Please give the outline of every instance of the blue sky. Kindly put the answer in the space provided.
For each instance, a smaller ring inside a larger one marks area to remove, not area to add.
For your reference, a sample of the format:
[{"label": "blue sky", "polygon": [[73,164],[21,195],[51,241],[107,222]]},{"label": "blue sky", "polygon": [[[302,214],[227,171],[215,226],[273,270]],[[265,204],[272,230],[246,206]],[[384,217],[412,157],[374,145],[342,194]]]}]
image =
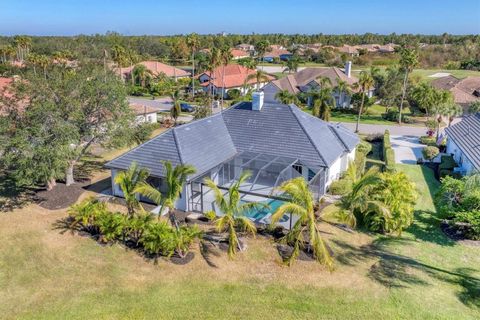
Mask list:
[{"label": "blue sky", "polygon": [[35,0],[0,0],[0,34],[5,35],[19,34],[42,35],[66,35],[104,33],[108,31],[115,31],[128,35],[151,34],[163,35],[195,32],[204,34],[224,31],[230,33],[323,33],[328,34],[361,33],[369,32],[387,34],[392,32],[405,33],[439,34],[446,32],[453,34],[480,34],[480,0],[369,0],[365,1],[341,0],[287,0],[266,1],[254,0],[219,1],[215,0],[176,0],[172,1],[158,0],[95,0]]}]

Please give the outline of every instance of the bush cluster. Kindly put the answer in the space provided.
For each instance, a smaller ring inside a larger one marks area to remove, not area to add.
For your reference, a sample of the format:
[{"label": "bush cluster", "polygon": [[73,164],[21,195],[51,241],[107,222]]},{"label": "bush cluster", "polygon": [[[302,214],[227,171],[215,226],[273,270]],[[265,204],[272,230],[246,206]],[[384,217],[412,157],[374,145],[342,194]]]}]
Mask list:
[{"label": "bush cluster", "polygon": [[480,240],[480,185],[471,177],[464,177],[459,179],[449,176],[447,176],[441,179],[442,184],[436,196],[436,201],[441,215],[452,222],[455,228],[460,229],[464,236],[469,239]]},{"label": "bush cluster", "polygon": [[383,141],[383,159],[385,163],[385,171],[390,172],[395,172],[395,155],[393,150],[391,146],[390,135],[389,131],[387,129],[384,134]]},{"label": "bush cluster", "polygon": [[[386,120],[394,122],[398,122],[399,118],[399,112],[391,109],[392,110],[390,110],[382,115],[382,117]],[[402,114],[402,122],[405,123],[413,123],[412,118],[406,115]]]},{"label": "bush cluster", "polygon": [[436,146],[436,142],[435,137],[427,135],[428,136],[421,136],[420,139],[420,143],[429,146]]},{"label": "bush cluster", "polygon": [[423,158],[430,161],[433,160],[439,153],[439,148],[435,146],[427,146],[423,148],[422,152]]},{"label": "bush cluster", "polygon": [[148,213],[137,213],[132,216],[127,215],[120,212],[112,212],[108,210],[106,204],[95,198],[88,198],[80,203],[71,207],[69,211],[70,227],[75,230],[84,231],[89,233],[103,243],[108,243],[121,242],[127,245],[132,246],[142,251],[147,255],[157,258],[159,256],[171,257],[174,253],[183,258],[188,252],[191,245],[195,239],[201,237],[201,232],[197,226],[192,227],[188,226],[173,227],[166,221],[162,220],[158,221],[154,219],[152,215]]},{"label": "bush cluster", "polygon": [[352,185],[352,181],[348,179],[344,178],[341,179],[336,181],[334,181],[330,184],[329,191],[332,195],[344,195],[351,191]]}]

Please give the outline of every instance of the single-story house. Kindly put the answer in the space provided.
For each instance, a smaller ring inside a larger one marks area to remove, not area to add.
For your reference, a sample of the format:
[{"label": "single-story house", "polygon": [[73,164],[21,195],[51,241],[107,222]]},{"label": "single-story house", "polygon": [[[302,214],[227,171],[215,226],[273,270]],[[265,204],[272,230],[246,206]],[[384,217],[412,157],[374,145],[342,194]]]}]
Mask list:
[{"label": "single-story house", "polygon": [[[331,86],[335,88],[339,81],[343,81],[350,85],[352,92],[359,91],[353,87],[358,81],[357,78],[351,75],[351,62],[347,62],[344,71],[336,67],[322,68],[306,68],[296,73],[288,75],[285,77],[268,83],[262,90],[265,94],[266,101],[276,101],[275,95],[280,91],[286,90],[292,94],[297,94],[301,92],[307,93],[320,88],[320,78],[327,78],[331,81]],[[334,91],[333,94],[336,102],[336,106],[340,108],[349,108],[350,106],[351,97],[347,93]],[[374,92],[374,87],[366,93],[370,97],[372,97]],[[308,101],[309,106],[312,101]]]},{"label": "single-story house", "polygon": [[480,101],[480,77],[470,76],[463,79],[459,79],[451,75],[449,75],[444,77],[438,78],[431,81],[432,86],[438,89],[450,91],[453,95],[455,103],[459,104],[466,109],[469,105],[477,101]]},{"label": "single-story house", "polygon": [[263,61],[268,62],[274,62],[276,58],[277,59],[284,61],[286,61],[292,57],[293,55],[292,53],[285,49],[281,49],[273,48],[275,49],[270,48],[270,51],[266,52],[262,58]]},{"label": "single-story house", "polygon": [[237,64],[229,64],[224,67],[220,66],[214,69],[213,75],[211,75],[209,71],[200,74],[198,78],[201,86],[203,87],[206,92],[212,92],[215,94],[227,96],[228,91],[234,89],[238,89],[242,94],[246,93],[245,83],[256,89],[260,89],[267,83],[275,79],[273,76],[268,76],[267,81],[260,83],[257,88],[256,79],[251,79],[247,81],[247,78],[257,72],[255,69],[251,69]]},{"label": "single-story house", "polygon": [[250,53],[246,51],[238,49],[231,49],[230,52],[232,56],[232,60],[237,60],[246,58],[250,57]]},{"label": "single-story house", "polygon": [[[176,79],[181,78],[189,77],[190,73],[182,69],[178,68],[156,61],[144,61],[137,63],[143,65],[151,72],[154,77],[162,73],[168,77]],[[124,68],[120,68],[120,73],[122,74],[122,78],[126,80],[127,79],[131,78],[131,74],[136,65],[134,65]]]},{"label": "single-story house", "polygon": [[242,50],[247,52],[254,55],[255,49],[254,45],[248,44],[240,44],[234,47],[237,49]]},{"label": "single-story house", "polygon": [[447,140],[446,152],[452,155],[459,166],[459,171],[463,174],[470,174],[476,171],[480,171],[480,113],[465,116],[460,122],[459,122],[445,129]]},{"label": "single-story house", "polygon": [[[324,195],[329,185],[340,176],[354,158],[356,148],[360,140],[358,136],[341,125],[325,122],[304,112],[295,105],[284,105],[275,102],[271,103],[263,101],[263,93],[256,91],[253,95],[253,102],[241,102],[217,114],[180,126],[172,128],[143,144],[107,163],[106,167],[111,170],[113,196],[123,196],[119,186],[113,182],[119,171],[127,170],[133,161],[150,172],[149,182],[161,190],[165,189],[165,172],[162,161],[170,161],[172,165],[185,164],[193,165],[198,172],[190,176],[176,204],[176,208],[184,211],[205,212],[218,209],[215,205],[212,192],[204,183],[204,178],[210,178],[224,191],[238,179],[243,171],[250,171],[251,177],[241,186],[242,194],[242,201],[262,201],[277,207],[282,196],[277,187],[287,180],[302,176],[308,183],[314,197],[318,200]],[[254,218],[264,219],[269,212]]]},{"label": "single-story house", "polygon": [[134,112],[136,117],[135,119],[136,123],[140,124],[141,123],[157,123],[157,114],[158,110],[157,109],[150,106],[132,103],[131,105],[130,103],[130,107]]}]

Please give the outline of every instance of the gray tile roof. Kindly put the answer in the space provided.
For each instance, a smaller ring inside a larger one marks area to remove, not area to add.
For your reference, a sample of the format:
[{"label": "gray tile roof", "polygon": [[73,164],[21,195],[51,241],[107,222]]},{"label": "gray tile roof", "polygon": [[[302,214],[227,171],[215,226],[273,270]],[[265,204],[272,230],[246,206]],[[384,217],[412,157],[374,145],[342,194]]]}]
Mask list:
[{"label": "gray tile roof", "polygon": [[456,144],[462,151],[472,163],[474,167],[478,170],[480,170],[480,113],[464,117],[460,122],[446,129],[446,133],[449,138],[453,139]]},{"label": "gray tile roof", "polygon": [[142,166],[149,168],[153,176],[164,176],[162,160],[170,161],[175,165],[180,163],[195,165],[198,175],[244,151],[249,151],[277,156],[284,156],[296,158],[310,166],[319,168],[329,166],[339,157],[353,149],[359,141],[358,137],[340,125],[328,123],[305,113],[294,105],[287,106],[277,103],[265,103],[261,111],[252,111],[250,102],[243,102],[213,116],[171,129],[106,164],[107,168],[127,169],[132,161],[136,161]]}]

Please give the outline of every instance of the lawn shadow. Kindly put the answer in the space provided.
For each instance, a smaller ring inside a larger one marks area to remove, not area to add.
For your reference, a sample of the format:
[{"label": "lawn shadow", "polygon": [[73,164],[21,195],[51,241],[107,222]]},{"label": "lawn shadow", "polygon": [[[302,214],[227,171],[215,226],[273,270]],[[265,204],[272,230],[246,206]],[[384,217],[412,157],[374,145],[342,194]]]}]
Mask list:
[{"label": "lawn shadow", "polygon": [[422,210],[418,210],[414,212],[415,216],[414,223],[406,230],[410,233],[417,239],[422,241],[434,243],[443,246],[452,246],[456,244],[453,240],[448,237],[440,228],[441,220],[432,212]]},{"label": "lawn shadow", "polygon": [[352,245],[340,240],[333,240],[331,241],[344,251],[336,257],[337,261],[344,265],[354,266],[358,264],[377,260],[369,268],[367,276],[371,279],[389,288],[401,288],[416,285],[426,286],[430,284],[422,275],[457,286],[461,288],[457,295],[459,300],[464,304],[470,307],[480,307],[480,279],[472,274],[478,270],[467,268],[458,268],[452,271],[426,264],[407,256],[390,252],[387,248],[391,243],[400,244],[412,241],[411,240],[399,238],[390,239],[382,238],[376,240],[370,244],[358,247]]},{"label": "lawn shadow", "polygon": [[18,208],[21,208],[28,204],[32,202],[38,202],[43,199],[37,195],[37,189],[33,188],[24,187],[18,186],[15,182],[14,178],[6,173],[0,171],[0,212],[8,212]]}]

